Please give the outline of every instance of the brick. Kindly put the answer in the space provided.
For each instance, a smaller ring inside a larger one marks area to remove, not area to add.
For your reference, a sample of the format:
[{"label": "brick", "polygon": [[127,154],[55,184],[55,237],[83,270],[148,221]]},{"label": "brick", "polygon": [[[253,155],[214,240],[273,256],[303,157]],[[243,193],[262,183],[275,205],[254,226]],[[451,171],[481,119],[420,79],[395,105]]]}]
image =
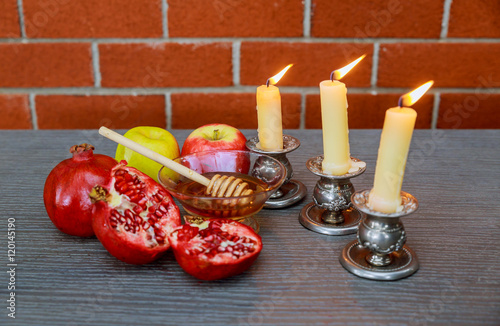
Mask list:
[{"label": "brick", "polygon": [[378,71],[378,86],[393,87],[416,87],[431,79],[435,81],[434,87],[478,87],[485,78],[500,82],[500,64],[498,60],[500,56],[500,43],[494,43],[417,43],[409,43],[405,44],[381,44]]},{"label": "brick", "polygon": [[106,96],[52,95],[40,95],[35,98],[38,125],[40,129],[96,129],[103,125],[113,129],[127,129],[142,125],[166,128],[165,102],[164,96],[160,95],[136,96],[120,96],[116,95]]},{"label": "brick", "polygon": [[[198,94],[179,93],[171,95],[172,109],[172,128],[177,129],[194,129],[209,123],[225,123],[240,129],[257,129],[257,124],[256,97],[256,93],[224,94]],[[283,128],[288,129],[296,129],[300,127],[301,94],[286,93],[282,95],[282,118]]]},{"label": "brick", "polygon": [[190,44],[166,43],[149,43],[147,44],[103,44],[99,45],[100,57],[100,64],[102,79],[102,85],[108,87],[161,87],[226,86],[232,85],[232,49],[230,43]]},{"label": "brick", "polygon": [[[348,92],[348,118],[349,128],[354,129],[382,129],[386,110],[397,105],[400,94],[349,94]],[[433,107],[434,95],[426,94],[416,103],[412,106],[417,112],[418,116],[416,122],[415,128],[420,129],[427,129],[431,127]],[[312,94],[306,96],[306,118],[305,125],[307,129],[322,129],[321,114],[320,96]]]},{"label": "brick", "polygon": [[17,38],[21,36],[20,30],[18,9],[17,4],[17,0],[2,0],[0,3],[0,37],[11,38]]},{"label": "brick", "polygon": [[28,37],[37,38],[91,38],[114,37],[162,37],[162,24],[161,1],[157,0],[125,1],[107,0],[23,0],[26,31]]},{"label": "brick", "polygon": [[241,84],[248,85],[260,85],[265,84],[266,80],[274,75],[290,63],[294,63],[293,67],[288,71],[278,85],[285,86],[318,86],[322,80],[328,79],[332,70],[339,69],[353,61],[363,54],[367,55],[342,81],[351,87],[365,87],[370,86],[370,82],[373,48],[372,44],[336,43],[295,43],[273,42],[243,42],[241,46],[241,53],[240,72]]},{"label": "brick", "polygon": [[199,0],[169,0],[168,18],[169,30],[169,36],[174,37],[280,37],[297,37],[303,35],[303,0],[254,0],[250,1],[236,0],[217,0],[213,1]]},{"label": "brick", "polygon": [[58,87],[89,86],[93,86],[93,77],[90,44],[84,43],[34,43],[30,44],[0,44],[0,62],[5,63],[0,65],[0,87]]},{"label": "brick", "polygon": [[31,114],[28,102],[28,95],[9,95],[0,95],[0,116],[2,117],[0,120],[0,129],[32,129]]},{"label": "brick", "polygon": [[441,96],[437,127],[445,129],[500,129],[500,112],[498,104],[500,101],[500,94],[494,94],[483,92],[476,92],[472,94],[449,94],[443,93]]},{"label": "brick", "polygon": [[500,20],[498,19],[500,16],[500,5],[498,0],[477,0],[473,1],[467,0],[454,0],[451,5],[448,32],[448,37],[464,37],[481,38],[483,37],[496,38],[500,37]]},{"label": "brick", "polygon": [[389,37],[428,38],[439,38],[440,34],[443,10],[443,0],[414,0],[410,1],[398,0],[313,0],[311,24],[311,35],[315,37],[347,37],[366,38]]}]

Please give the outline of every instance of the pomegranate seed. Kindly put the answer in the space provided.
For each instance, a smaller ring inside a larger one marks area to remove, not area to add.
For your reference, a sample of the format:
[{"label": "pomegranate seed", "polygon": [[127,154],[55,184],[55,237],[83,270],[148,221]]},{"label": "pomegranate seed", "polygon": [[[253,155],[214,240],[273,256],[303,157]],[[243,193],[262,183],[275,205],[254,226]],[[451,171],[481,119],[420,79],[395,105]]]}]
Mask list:
[{"label": "pomegranate seed", "polygon": [[118,180],[115,184],[115,189],[118,190],[122,188],[125,183],[125,181],[121,180],[118,183]]},{"label": "pomegranate seed", "polygon": [[151,225],[154,225],[156,222],[156,220],[152,218],[149,218],[148,221]]},{"label": "pomegranate seed", "polygon": [[156,230],[155,228],[155,236],[163,238],[165,238],[166,234],[161,230]]},{"label": "pomegranate seed", "polygon": [[218,247],[217,250],[219,252],[224,252],[227,250],[223,247]]},{"label": "pomegranate seed", "polygon": [[144,222],[143,225],[142,224],[144,230],[148,230],[151,226],[148,222]]},{"label": "pomegranate seed", "polygon": [[110,219],[111,222],[117,223],[117,218],[115,216],[111,215],[109,219]]},{"label": "pomegranate seed", "polygon": [[143,208],[142,207],[137,205],[137,207],[136,205],[133,209],[136,214],[138,214],[142,212],[143,210]]},{"label": "pomegranate seed", "polygon": [[158,193],[163,196],[162,197],[162,198],[168,194],[163,190],[160,189]]},{"label": "pomegranate seed", "polygon": [[119,220],[121,223],[125,223],[126,221],[126,220],[122,215],[119,219]]},{"label": "pomegranate seed", "polygon": [[[158,201],[162,201],[165,195],[165,194],[166,193],[160,190],[160,192],[156,194],[156,196],[158,199]],[[162,194],[161,192],[162,192],[164,193]]]},{"label": "pomegranate seed", "polygon": [[110,225],[114,228],[118,227],[117,226],[117,222],[115,221],[110,221]]},{"label": "pomegranate seed", "polygon": [[159,210],[164,214],[167,213],[167,209],[166,207],[162,205],[163,206],[159,206],[158,209]]},{"label": "pomegranate seed", "polygon": [[157,210],[156,209],[155,214],[156,216],[160,218],[164,215],[161,211]]},{"label": "pomegranate seed", "polygon": [[130,231],[130,229],[128,225],[125,225],[124,228],[125,231]]},{"label": "pomegranate seed", "polygon": [[155,207],[154,206],[150,206],[148,209],[149,212],[154,213],[155,211]]},{"label": "pomegranate seed", "polygon": [[134,190],[128,190],[123,194],[126,196],[130,198],[133,193],[134,195]]},{"label": "pomegranate seed", "polygon": [[154,225],[153,225],[155,229],[160,229],[161,227],[159,223],[154,223]]},{"label": "pomegranate seed", "polygon": [[163,243],[164,242],[164,238],[160,237],[161,236],[156,236],[155,238],[158,243]]},{"label": "pomegranate seed", "polygon": [[233,252],[233,248],[230,246],[229,246],[225,249],[229,252]]}]

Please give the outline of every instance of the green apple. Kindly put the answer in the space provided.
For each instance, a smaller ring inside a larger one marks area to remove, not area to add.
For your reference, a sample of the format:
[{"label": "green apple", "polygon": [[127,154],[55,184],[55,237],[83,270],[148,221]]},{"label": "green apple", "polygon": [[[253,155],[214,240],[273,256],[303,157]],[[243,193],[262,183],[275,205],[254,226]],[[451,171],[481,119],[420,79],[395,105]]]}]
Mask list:
[{"label": "green apple", "polygon": [[[171,159],[178,158],[180,153],[178,143],[174,136],[166,130],[158,127],[140,126],[131,129],[126,132],[124,136],[160,154]],[[155,180],[158,181],[157,175],[162,165],[146,157],[127,148],[122,145],[118,145],[115,156],[116,161],[126,160],[129,166],[136,168],[149,176]],[[174,178],[175,172],[169,170],[165,172],[169,177]]]}]

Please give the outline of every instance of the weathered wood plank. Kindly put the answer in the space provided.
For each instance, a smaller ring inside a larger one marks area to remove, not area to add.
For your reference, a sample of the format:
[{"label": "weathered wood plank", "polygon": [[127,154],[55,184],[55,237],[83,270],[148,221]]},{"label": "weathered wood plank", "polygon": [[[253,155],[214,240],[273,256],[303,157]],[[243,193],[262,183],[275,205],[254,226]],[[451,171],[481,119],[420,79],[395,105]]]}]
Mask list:
[{"label": "weathered wood plank", "polygon": [[[296,206],[282,210],[263,210],[258,215],[265,249],[253,267],[243,275],[215,282],[201,282],[182,272],[171,253],[155,263],[140,267],[127,265],[110,256],[95,238],[81,239],[68,236],[56,230],[46,215],[42,199],[44,181],[50,170],[62,159],[69,157],[69,146],[87,141],[96,146],[97,152],[114,156],[115,144],[97,135],[97,131],[78,131],[0,131],[0,211],[0,247],[7,248],[6,231],[8,217],[16,217],[17,238],[16,321],[10,320],[4,305],[0,321],[15,325],[163,325],[167,324],[318,325],[498,325],[500,321],[500,262],[498,258],[500,237],[499,181],[500,177],[500,131],[442,131],[416,130],[403,187],[418,198],[421,208],[410,217],[403,219],[408,235],[408,243],[418,254],[422,268],[412,277],[395,282],[375,282],[358,278],[345,271],[338,262],[339,251],[356,236],[329,237],[310,232],[298,224],[298,215],[302,207],[311,200],[311,193],[317,179],[304,167],[307,159],[322,152],[321,130],[288,131],[301,140],[302,146],[289,156],[295,171],[295,178],[305,183],[309,191],[307,198]],[[350,134],[352,155],[368,162],[368,172],[352,181],[358,190],[372,186],[380,130],[352,130]],[[0,276],[1,300],[7,299],[6,250],[2,248]],[[176,129],[173,133],[182,144],[190,131]],[[247,136],[254,136],[256,131],[244,131]]]}]

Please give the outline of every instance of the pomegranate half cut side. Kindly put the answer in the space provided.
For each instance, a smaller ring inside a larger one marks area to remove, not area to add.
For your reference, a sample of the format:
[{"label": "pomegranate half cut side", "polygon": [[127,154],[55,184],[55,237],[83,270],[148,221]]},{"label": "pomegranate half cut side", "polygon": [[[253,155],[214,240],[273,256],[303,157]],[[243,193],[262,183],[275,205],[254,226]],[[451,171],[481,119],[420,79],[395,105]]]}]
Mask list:
[{"label": "pomegranate half cut side", "polygon": [[200,225],[187,223],[176,229],[168,236],[177,261],[184,271],[197,278],[203,280],[215,280],[237,275],[247,270],[256,260],[262,249],[262,241],[260,236],[255,233],[253,229],[241,223],[227,219],[212,219],[199,224]]},{"label": "pomegranate half cut side", "polygon": [[106,186],[95,186],[90,196],[95,203],[93,222],[93,227],[97,237],[110,254],[127,263],[134,264],[144,264],[152,262],[162,256],[170,247],[167,235],[175,228],[181,225],[180,213],[179,209],[165,189],[155,181],[145,174],[134,168],[125,166],[126,162],[123,161],[111,171],[111,183]]}]

